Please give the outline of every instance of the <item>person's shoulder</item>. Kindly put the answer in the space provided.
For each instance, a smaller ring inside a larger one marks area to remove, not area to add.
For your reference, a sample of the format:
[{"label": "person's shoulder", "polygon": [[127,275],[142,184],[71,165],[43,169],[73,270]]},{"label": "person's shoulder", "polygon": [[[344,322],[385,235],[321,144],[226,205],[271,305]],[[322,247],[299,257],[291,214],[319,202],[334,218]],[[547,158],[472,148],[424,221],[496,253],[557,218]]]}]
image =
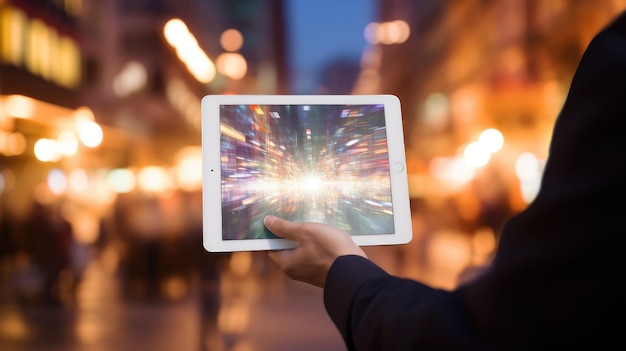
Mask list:
[{"label": "person's shoulder", "polygon": [[609,22],[607,24],[603,29],[599,31],[595,38],[602,37],[608,35],[626,36],[626,11],[620,13]]}]

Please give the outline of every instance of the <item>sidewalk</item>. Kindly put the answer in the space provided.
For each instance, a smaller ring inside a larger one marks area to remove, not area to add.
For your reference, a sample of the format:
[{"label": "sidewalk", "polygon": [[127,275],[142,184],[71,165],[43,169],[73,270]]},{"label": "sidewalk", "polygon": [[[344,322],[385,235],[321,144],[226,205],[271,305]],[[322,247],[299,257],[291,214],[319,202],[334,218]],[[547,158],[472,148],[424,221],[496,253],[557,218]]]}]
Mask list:
[{"label": "sidewalk", "polygon": [[76,306],[70,307],[59,306],[22,308],[16,303],[0,306],[0,349],[5,350],[55,351],[94,350],[92,351],[125,350],[198,350],[199,336],[198,318],[194,298],[174,303],[128,303],[121,300],[118,291],[118,284],[113,274],[107,271],[100,261],[92,260],[85,271],[85,279],[81,284],[77,294]]},{"label": "sidewalk", "polygon": [[267,297],[255,303],[251,312],[250,327],[246,335],[246,345],[252,346],[247,350],[262,351],[345,351],[346,349],[339,333],[326,313],[323,305],[321,289],[298,282],[288,281],[284,293],[274,298]]},{"label": "sidewalk", "polygon": [[[282,283],[269,280],[258,280],[252,275],[247,279],[248,285],[238,286],[237,294],[223,295],[219,319],[213,324],[219,329],[215,337],[219,341],[209,345],[207,326],[203,325],[198,294],[193,294],[179,301],[145,302],[129,302],[120,297],[119,283],[114,274],[100,260],[92,260],[89,264],[77,295],[76,307],[37,307],[25,308],[0,298],[0,350],[59,351],[75,351],[79,350],[102,351],[148,350],[153,351],[309,351],[341,351],[346,350],[340,336],[327,316],[322,303],[321,289],[285,279]],[[2,292],[5,296],[10,293],[5,285]]]}]

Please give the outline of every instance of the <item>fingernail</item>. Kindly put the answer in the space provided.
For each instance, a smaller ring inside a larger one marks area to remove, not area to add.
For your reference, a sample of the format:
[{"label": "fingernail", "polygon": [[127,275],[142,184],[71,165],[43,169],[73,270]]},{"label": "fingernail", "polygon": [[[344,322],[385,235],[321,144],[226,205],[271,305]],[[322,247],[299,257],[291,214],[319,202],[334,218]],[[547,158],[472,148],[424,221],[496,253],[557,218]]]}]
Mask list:
[{"label": "fingernail", "polygon": [[267,215],[264,219],[263,221],[264,225],[268,226],[269,225],[276,219],[276,217],[272,215]]}]

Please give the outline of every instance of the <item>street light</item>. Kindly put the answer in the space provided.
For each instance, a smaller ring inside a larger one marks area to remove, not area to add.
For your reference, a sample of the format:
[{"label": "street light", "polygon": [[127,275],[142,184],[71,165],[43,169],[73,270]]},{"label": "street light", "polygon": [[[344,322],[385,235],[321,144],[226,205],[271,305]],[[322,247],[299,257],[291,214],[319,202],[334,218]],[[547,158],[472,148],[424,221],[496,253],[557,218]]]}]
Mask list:
[{"label": "street light", "polygon": [[200,47],[196,39],[181,19],[170,19],[164,27],[164,35],[168,43],[175,48],[179,59],[185,64],[187,68],[197,80],[203,83],[209,83],[214,79],[216,74],[215,65],[207,55]]},{"label": "street light", "polygon": [[369,23],[364,30],[364,36],[367,42],[371,44],[383,44],[387,45],[404,43],[410,37],[410,27],[406,21],[400,20],[394,20],[396,21],[381,22],[383,23],[375,22]]},{"label": "street light", "polygon": [[237,80],[242,79],[246,75],[247,71],[247,63],[244,57],[240,54],[227,52],[219,55],[216,61],[217,67],[219,72],[224,75],[232,79]]}]

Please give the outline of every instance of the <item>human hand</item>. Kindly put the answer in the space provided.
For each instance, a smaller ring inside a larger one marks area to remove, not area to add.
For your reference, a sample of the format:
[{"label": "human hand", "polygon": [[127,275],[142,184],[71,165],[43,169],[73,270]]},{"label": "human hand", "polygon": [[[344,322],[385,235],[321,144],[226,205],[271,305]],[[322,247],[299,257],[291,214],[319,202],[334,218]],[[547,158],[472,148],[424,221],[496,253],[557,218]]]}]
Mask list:
[{"label": "human hand", "polygon": [[288,221],[271,215],[265,217],[263,222],[267,229],[277,236],[297,242],[298,246],[292,249],[270,251],[269,255],[291,279],[302,281],[323,288],[330,267],[337,257],[345,255],[357,255],[367,258],[365,253],[352,239],[345,231],[327,224],[309,222],[299,223]]}]

